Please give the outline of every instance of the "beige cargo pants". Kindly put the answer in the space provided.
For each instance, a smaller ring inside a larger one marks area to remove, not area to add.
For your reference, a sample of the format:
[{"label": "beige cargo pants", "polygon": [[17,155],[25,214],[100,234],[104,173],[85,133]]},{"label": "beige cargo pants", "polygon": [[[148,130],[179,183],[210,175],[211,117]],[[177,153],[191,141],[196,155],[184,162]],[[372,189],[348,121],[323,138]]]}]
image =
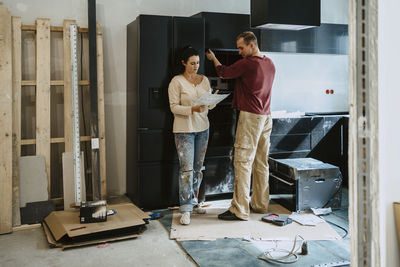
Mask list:
[{"label": "beige cargo pants", "polygon": [[272,119],[271,115],[263,115],[255,114],[243,111],[240,112],[236,133],[234,160],[235,179],[234,184],[234,192],[231,204],[230,211],[241,219],[248,220],[250,212],[249,206],[250,198],[250,191],[251,175],[253,172],[253,177],[251,202],[251,206],[254,211],[260,213],[267,213],[269,204],[269,170],[268,159],[270,143],[270,136],[272,128]]}]

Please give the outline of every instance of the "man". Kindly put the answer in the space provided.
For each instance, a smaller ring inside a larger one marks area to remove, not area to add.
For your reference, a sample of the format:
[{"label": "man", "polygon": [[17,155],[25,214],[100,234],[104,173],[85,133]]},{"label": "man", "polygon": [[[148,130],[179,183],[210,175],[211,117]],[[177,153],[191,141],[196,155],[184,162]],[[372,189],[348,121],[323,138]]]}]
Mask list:
[{"label": "man", "polygon": [[[236,41],[239,53],[243,58],[229,66],[222,65],[211,50],[206,51],[206,55],[209,60],[213,61],[218,75],[224,79],[236,79],[235,87],[232,106],[240,111],[236,132],[234,162],[235,177],[233,198],[229,210],[217,216],[223,220],[248,220],[250,212],[249,201],[253,211],[260,213],[267,213],[269,202],[269,171],[268,158],[270,142],[270,136],[272,128],[272,119],[270,111],[271,90],[275,74],[275,68],[273,62],[268,58],[262,55],[258,47],[256,36],[251,32],[243,32],[238,36]],[[250,191],[251,174],[253,174],[253,189],[251,200],[249,195]]]}]

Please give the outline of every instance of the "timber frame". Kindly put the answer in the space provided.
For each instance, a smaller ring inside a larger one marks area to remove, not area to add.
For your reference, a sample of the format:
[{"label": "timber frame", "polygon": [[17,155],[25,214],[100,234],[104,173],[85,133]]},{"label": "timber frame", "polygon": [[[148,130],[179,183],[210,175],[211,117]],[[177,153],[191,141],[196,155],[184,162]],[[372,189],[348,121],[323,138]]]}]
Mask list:
[{"label": "timber frame", "polygon": [[[0,75],[1,79],[0,90],[0,158],[2,163],[0,167],[0,204],[2,208],[0,212],[0,234],[12,232],[14,227],[20,225],[19,206],[19,191],[18,158],[24,155],[23,148],[27,146],[34,146],[34,155],[41,155],[45,156],[49,199],[55,200],[57,204],[63,204],[63,198],[51,198],[51,180],[60,179],[62,184],[62,177],[51,177],[52,144],[64,144],[63,152],[73,152],[72,135],[72,91],[70,59],[71,55],[69,35],[69,25],[77,23],[72,20],[64,20],[63,26],[51,26],[48,18],[37,18],[35,25],[21,25],[21,17],[12,17],[6,7],[0,5]],[[100,185],[103,199],[107,198],[106,175],[104,92],[103,63],[102,28],[98,22],[96,28],[97,50],[97,82],[98,130],[100,159]],[[34,87],[34,113],[35,120],[33,138],[24,138],[24,129],[21,125],[23,116],[21,111],[24,107],[21,96],[28,87]],[[51,93],[55,86],[62,87],[63,93],[63,137],[52,137],[52,131],[58,125],[51,125]],[[63,62],[63,79],[52,80],[50,76],[51,61],[51,35],[54,32],[62,34],[61,62]],[[35,37],[35,74],[34,79],[24,79],[23,71],[25,58],[23,54],[24,37],[23,32],[31,32]],[[86,142],[90,148],[91,135],[85,135],[80,137],[81,142]],[[90,85],[90,80],[80,80],[79,84],[81,89]],[[88,29],[78,27],[78,33],[88,35]]]},{"label": "timber frame", "polygon": [[379,242],[380,238],[379,225],[379,181],[378,168],[379,164],[378,157],[378,49],[377,45],[378,35],[378,0],[355,0],[349,2],[349,100],[350,106],[349,141],[349,211],[351,242],[351,266],[380,266],[380,251]]}]

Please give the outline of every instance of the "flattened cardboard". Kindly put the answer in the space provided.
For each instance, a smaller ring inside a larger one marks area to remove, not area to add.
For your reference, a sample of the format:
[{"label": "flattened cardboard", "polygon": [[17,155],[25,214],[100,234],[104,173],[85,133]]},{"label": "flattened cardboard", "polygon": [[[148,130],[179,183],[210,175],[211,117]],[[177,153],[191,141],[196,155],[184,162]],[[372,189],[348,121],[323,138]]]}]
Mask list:
[{"label": "flattened cardboard", "polygon": [[[279,226],[261,221],[261,217],[266,214],[251,213],[248,221],[224,221],[217,218],[218,214],[226,211],[229,206],[229,202],[227,207],[223,208],[217,205],[212,205],[206,208],[207,214],[192,214],[191,217],[190,227],[180,224],[179,220],[181,216],[178,211],[174,211],[171,228],[170,239],[175,239],[178,241],[203,240],[215,240],[218,238],[250,238],[256,240],[279,240],[290,241],[294,239],[296,234],[300,234],[305,240],[341,240],[339,234],[326,222],[313,226],[303,226],[295,222],[284,226]],[[290,214],[290,211],[277,204],[270,204],[268,213],[285,214]]]},{"label": "flattened cardboard", "polygon": [[124,236],[112,238],[108,238],[98,239],[87,241],[78,242],[71,244],[63,244],[59,242],[56,241],[53,237],[46,223],[43,223],[43,228],[46,235],[47,240],[51,248],[59,247],[63,249],[63,250],[69,248],[84,246],[88,245],[99,244],[103,243],[130,239],[136,238],[140,235],[136,234],[126,235]]},{"label": "flattened cardboard", "polygon": [[144,227],[146,223],[145,220],[149,220],[150,216],[131,203],[124,203],[122,204],[108,205],[107,209],[113,209],[117,211],[117,213],[107,217],[107,222],[81,224],[79,220],[79,211],[57,211],[53,212],[44,219],[44,228],[48,241],[51,246],[65,247],[80,246],[90,244],[101,243],[129,238],[133,238],[137,236]]}]

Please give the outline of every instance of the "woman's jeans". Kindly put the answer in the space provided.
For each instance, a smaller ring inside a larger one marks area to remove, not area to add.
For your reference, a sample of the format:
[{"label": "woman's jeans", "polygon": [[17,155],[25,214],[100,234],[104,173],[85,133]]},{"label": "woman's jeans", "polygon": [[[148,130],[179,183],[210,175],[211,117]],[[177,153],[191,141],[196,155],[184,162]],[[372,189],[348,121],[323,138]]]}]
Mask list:
[{"label": "woman's jeans", "polygon": [[193,133],[175,133],[175,142],[180,165],[179,174],[179,190],[180,212],[192,212],[193,206],[198,204],[198,200],[197,200],[199,188],[203,177],[201,170],[203,165],[204,159],[206,153],[209,135],[209,129],[205,130],[205,131]]}]

